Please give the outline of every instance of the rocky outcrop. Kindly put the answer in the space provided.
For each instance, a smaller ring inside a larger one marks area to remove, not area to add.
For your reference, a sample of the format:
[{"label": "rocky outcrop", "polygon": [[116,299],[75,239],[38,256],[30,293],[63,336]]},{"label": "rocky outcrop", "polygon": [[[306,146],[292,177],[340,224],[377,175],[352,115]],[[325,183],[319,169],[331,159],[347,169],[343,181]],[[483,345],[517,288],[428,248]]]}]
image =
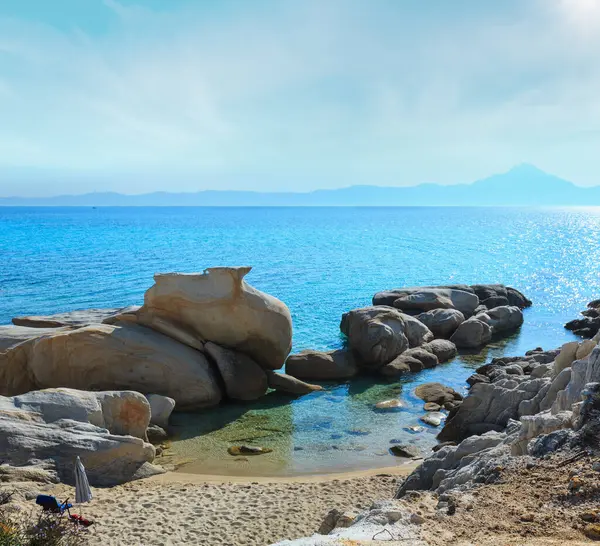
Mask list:
[{"label": "rocky outcrop", "polygon": [[341,331],[347,336],[349,346],[358,356],[358,364],[365,368],[375,370],[383,366],[411,347],[419,346],[433,339],[433,335],[428,328],[417,320],[391,307],[369,307],[353,310],[343,315],[340,327]]},{"label": "rocky outcrop", "polygon": [[457,348],[455,344],[448,340],[440,339],[435,339],[421,346],[421,348],[433,353],[441,364],[454,358],[457,354]]},{"label": "rocky outcrop", "polygon": [[522,325],[524,320],[522,311],[517,306],[498,306],[483,313],[477,314],[475,318],[489,325],[493,334],[497,334],[503,332],[517,329]]},{"label": "rocky outcrop", "polygon": [[92,309],[72,311],[53,315],[43,316],[28,316],[16,317],[11,320],[13,324],[19,326],[33,328],[55,328],[66,327],[77,328],[93,324],[98,324],[124,312],[139,309],[137,307],[133,308]]},{"label": "rocky outcrop", "polygon": [[247,355],[263,368],[270,369],[281,368],[291,349],[292,327],[291,315],[286,305],[279,300],[248,285],[244,280],[251,267],[217,267],[206,269],[203,274],[155,274],[155,285],[146,292],[143,306],[135,312],[129,312],[112,319],[133,322],[152,328],[194,348],[200,348],[204,342],[209,341]]},{"label": "rocky outcrop", "polygon": [[244,354],[223,348],[216,344],[211,342],[207,342],[204,349],[206,354],[217,367],[224,382],[227,396],[232,399],[248,401],[257,399],[264,395],[268,387],[267,382],[267,378],[263,369],[249,357]]},{"label": "rocky outcrop", "polygon": [[593,338],[600,330],[600,300],[595,300],[587,304],[587,309],[581,312],[583,318],[579,319],[575,319],[565,324],[565,328],[572,331],[575,334],[585,338]]},{"label": "rocky outcrop", "polygon": [[373,305],[380,306],[391,306],[405,311],[416,312],[425,312],[435,309],[457,309],[467,316],[471,316],[476,308],[479,304],[479,299],[473,292],[449,287],[416,287],[412,288],[404,288],[381,292],[376,294],[373,298]]},{"label": "rocky outcrop", "polygon": [[15,395],[42,388],[69,387],[84,390],[133,390],[144,393],[162,394],[174,399],[179,409],[196,409],[217,405],[222,398],[217,377],[203,354],[150,329],[133,324],[120,326],[96,325],[73,330],[61,331],[25,342],[4,353],[0,353],[0,391],[6,395]]},{"label": "rocky outcrop", "polygon": [[317,391],[323,390],[322,386],[307,383],[287,374],[271,371],[266,371],[266,374],[269,388],[271,388],[284,393],[295,395],[302,395]]},{"label": "rocky outcrop", "polygon": [[18,326],[0,326],[0,352],[5,351],[23,342],[45,335],[50,335],[56,332],[56,329],[50,328],[34,328]]},{"label": "rocky outcrop", "polygon": [[289,375],[299,379],[314,380],[339,380],[352,378],[358,374],[359,370],[356,360],[352,352],[344,350],[340,350],[325,352],[306,350],[296,354],[289,356],[286,362],[286,371]]},{"label": "rocky outcrop", "polygon": [[472,317],[461,323],[450,339],[458,348],[466,348],[470,349],[482,347],[491,341],[492,335],[492,328],[486,323],[475,317]]},{"label": "rocky outcrop", "polygon": [[129,435],[144,439],[150,419],[150,405],[144,396],[136,392],[128,391],[89,392],[65,388],[58,388],[29,392],[25,394],[8,398],[0,396],[0,410],[34,412],[40,415],[44,422],[50,424],[63,419],[70,419],[108,429],[111,434],[120,435]]},{"label": "rocky outcrop", "polygon": [[535,397],[543,386],[549,383],[550,379],[542,378],[520,382],[513,379],[501,379],[493,383],[478,383],[474,385],[454,416],[448,420],[444,428],[438,436],[438,441],[461,441],[469,436],[495,430],[499,431],[504,429],[510,419],[516,420],[520,417],[519,408],[520,404]]},{"label": "rocky outcrop", "polygon": [[[162,472],[151,464],[155,455],[154,446],[137,437],[112,434],[108,429],[96,425],[91,422],[102,419],[115,429],[129,423],[132,427],[135,420],[121,418],[124,411],[139,412],[138,417],[148,422],[150,415],[149,404],[138,393],[97,393],[99,397],[94,400],[91,393],[78,393],[74,391],[53,391],[47,392],[31,393],[24,398],[10,398],[0,397],[0,450],[4,462],[14,466],[21,466],[42,463],[42,467],[55,472],[62,481],[72,484],[74,461],[78,455],[85,466],[90,483],[96,486],[110,486]],[[70,418],[61,417],[70,413]],[[100,395],[106,395],[102,401]]]},{"label": "rocky outcrop", "polygon": [[420,314],[416,317],[420,322],[426,325],[436,338],[449,338],[456,330],[461,323],[465,321],[464,315],[458,309],[436,309]]}]

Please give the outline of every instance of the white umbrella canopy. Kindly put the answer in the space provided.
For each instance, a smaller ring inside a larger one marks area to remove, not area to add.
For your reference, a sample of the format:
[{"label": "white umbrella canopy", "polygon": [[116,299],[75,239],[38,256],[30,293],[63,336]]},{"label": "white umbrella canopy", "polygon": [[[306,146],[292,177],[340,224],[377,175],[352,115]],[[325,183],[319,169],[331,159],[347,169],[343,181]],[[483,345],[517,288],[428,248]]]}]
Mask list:
[{"label": "white umbrella canopy", "polygon": [[90,502],[93,497],[85,469],[81,461],[79,455],[76,460],[74,471],[75,479],[75,490],[76,496],[75,502],[79,504]]}]

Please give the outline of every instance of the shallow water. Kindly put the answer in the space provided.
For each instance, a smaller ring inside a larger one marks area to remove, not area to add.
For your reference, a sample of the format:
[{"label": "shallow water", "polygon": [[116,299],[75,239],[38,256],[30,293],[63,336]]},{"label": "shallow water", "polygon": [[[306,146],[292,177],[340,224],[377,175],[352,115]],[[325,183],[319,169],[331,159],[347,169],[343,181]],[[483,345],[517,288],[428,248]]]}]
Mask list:
[{"label": "shallow water", "polygon": [[[193,272],[215,265],[254,265],[247,281],[287,302],[294,321],[294,351],[306,348],[328,349],[342,346],[338,323],[344,311],[369,304],[375,291],[409,285],[502,282],[523,290],[536,304],[525,313],[525,323],[518,335],[497,344],[481,355],[458,358],[454,362],[402,379],[401,398],[407,402],[407,410],[389,413],[374,411],[374,404],[395,394],[399,385],[383,383],[367,378],[340,385],[327,385],[327,391],[292,400],[272,394],[255,405],[231,405],[194,415],[177,415],[174,420],[180,437],[172,446],[178,460],[193,459],[183,470],[201,472],[283,474],[388,466],[400,462],[387,453],[391,440],[416,443],[426,449],[434,443],[435,428],[413,435],[402,429],[418,422],[422,404],[411,393],[417,383],[437,380],[461,390],[472,369],[494,354],[521,354],[537,345],[552,349],[573,338],[562,326],[600,292],[600,209],[444,208],[141,208],[73,209],[65,208],[0,208],[0,323],[7,323],[15,315],[59,312],[79,308],[140,304],[154,272],[175,271]],[[245,442],[274,448],[274,453],[237,461],[226,454],[228,444]]]}]

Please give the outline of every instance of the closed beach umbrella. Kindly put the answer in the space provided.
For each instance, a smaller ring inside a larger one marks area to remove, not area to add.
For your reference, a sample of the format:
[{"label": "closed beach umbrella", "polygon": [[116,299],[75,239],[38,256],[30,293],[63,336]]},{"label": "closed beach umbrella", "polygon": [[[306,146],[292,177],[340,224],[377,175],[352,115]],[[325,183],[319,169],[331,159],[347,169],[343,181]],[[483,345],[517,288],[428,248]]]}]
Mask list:
[{"label": "closed beach umbrella", "polygon": [[85,468],[82,463],[79,456],[78,456],[76,460],[74,472],[75,476],[76,502],[78,504],[90,502],[92,499],[92,493],[86,473]]}]

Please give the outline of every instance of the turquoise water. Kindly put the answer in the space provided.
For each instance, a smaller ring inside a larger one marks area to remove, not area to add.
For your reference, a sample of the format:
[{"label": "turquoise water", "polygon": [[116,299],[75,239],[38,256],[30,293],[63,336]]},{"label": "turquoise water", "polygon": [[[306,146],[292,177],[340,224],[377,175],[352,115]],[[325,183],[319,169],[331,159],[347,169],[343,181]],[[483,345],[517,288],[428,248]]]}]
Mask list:
[{"label": "turquoise water", "polygon": [[494,354],[519,354],[538,345],[551,349],[573,338],[562,326],[600,292],[600,209],[442,208],[129,208],[72,209],[68,208],[0,208],[0,323],[8,323],[14,315],[53,313],[77,308],[122,306],[140,303],[156,272],[175,271],[193,272],[215,265],[251,265],[255,268],[246,278],[251,284],[282,299],[290,308],[294,323],[294,351],[306,348],[328,349],[342,346],[338,323],[344,311],[369,304],[374,292],[405,285],[502,282],[521,289],[535,302],[526,313],[524,326],[514,338],[500,342],[483,354],[459,358],[454,362],[403,380],[402,395],[409,409],[395,413],[377,413],[372,404],[397,393],[399,386],[362,380],[340,385],[328,385],[327,390],[291,402],[271,395],[256,406],[231,406],[199,415],[176,417],[181,435],[174,452],[203,461],[201,471],[240,430],[251,430],[250,440],[277,448],[277,453],[234,465],[228,459],[225,471],[278,473],[322,471],[393,464],[395,460],[386,452],[391,440],[413,441],[427,448],[434,440],[434,428],[413,436],[402,429],[419,421],[420,405],[411,395],[415,382],[441,380],[461,390],[472,367]]}]

